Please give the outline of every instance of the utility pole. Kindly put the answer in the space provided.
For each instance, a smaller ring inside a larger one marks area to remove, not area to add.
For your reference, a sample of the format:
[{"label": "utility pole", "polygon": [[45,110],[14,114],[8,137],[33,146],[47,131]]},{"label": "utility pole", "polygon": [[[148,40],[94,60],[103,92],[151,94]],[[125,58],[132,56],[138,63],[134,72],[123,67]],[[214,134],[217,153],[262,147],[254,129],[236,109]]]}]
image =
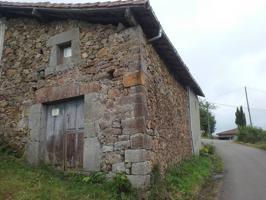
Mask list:
[{"label": "utility pole", "polygon": [[245,87],[245,93],[247,105],[249,115],[250,125],[253,126],[252,121],[250,110],[249,102],[247,90],[247,87]]}]

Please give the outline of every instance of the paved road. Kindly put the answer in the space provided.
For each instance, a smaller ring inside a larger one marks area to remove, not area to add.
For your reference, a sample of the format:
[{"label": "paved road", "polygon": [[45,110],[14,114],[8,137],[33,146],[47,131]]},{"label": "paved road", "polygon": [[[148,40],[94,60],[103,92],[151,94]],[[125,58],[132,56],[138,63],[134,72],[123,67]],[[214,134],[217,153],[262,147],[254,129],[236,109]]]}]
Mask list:
[{"label": "paved road", "polygon": [[223,158],[225,166],[225,174],[223,186],[222,186],[220,195],[220,200],[266,200],[266,151],[261,150],[237,144],[227,141],[221,141],[215,140],[213,142],[217,149],[218,154]]}]

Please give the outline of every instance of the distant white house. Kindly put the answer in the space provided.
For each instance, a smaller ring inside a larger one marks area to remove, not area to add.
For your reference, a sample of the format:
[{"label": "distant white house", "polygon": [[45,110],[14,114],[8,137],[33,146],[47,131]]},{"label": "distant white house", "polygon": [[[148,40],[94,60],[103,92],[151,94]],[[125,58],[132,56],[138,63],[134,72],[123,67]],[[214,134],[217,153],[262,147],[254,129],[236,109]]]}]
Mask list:
[{"label": "distant white house", "polygon": [[239,132],[237,128],[236,128],[234,129],[233,129],[217,133],[216,134],[216,138],[222,140],[232,140],[236,139],[237,135]]}]

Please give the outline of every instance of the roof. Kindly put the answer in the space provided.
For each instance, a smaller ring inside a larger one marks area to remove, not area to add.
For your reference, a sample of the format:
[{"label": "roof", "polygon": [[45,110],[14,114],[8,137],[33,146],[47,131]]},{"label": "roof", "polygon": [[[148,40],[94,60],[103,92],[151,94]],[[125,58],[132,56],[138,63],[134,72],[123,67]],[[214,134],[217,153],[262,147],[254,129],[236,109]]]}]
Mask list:
[{"label": "roof", "polygon": [[237,135],[238,133],[238,129],[237,128],[235,129],[229,130],[222,132],[216,134],[216,135],[221,136],[226,136]]},{"label": "roof", "polygon": [[[152,38],[158,35],[159,32],[162,28],[150,5],[148,0],[128,0],[124,1],[104,2],[76,4],[58,4],[46,2],[40,3],[0,2],[0,17],[31,17],[48,20],[65,19],[83,20],[91,23],[114,24],[122,23],[128,27],[130,24],[130,20],[126,14],[127,11],[130,10],[131,15],[142,28],[147,38]],[[168,68],[171,74],[182,84],[191,88],[194,92],[196,94],[200,96],[204,96],[203,92],[191,74],[189,70],[177,52],[175,48],[163,30],[162,31],[162,36],[158,39],[152,42],[155,49]]]}]

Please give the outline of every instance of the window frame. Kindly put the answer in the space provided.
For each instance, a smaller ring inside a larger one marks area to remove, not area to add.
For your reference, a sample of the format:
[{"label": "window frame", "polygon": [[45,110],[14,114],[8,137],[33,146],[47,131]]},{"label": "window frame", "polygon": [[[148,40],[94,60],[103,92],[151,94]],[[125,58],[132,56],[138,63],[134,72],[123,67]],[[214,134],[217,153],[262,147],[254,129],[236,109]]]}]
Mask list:
[{"label": "window frame", "polygon": [[[81,62],[80,44],[79,33],[79,28],[75,28],[61,33],[60,33],[49,38],[47,42],[47,47],[51,48],[49,63],[45,70],[45,76],[46,76],[57,73],[57,72],[61,72],[74,67],[76,64]],[[65,59],[61,60],[60,51],[61,47],[64,47],[64,44],[68,44],[70,43],[71,44],[72,54],[72,56]]]}]

